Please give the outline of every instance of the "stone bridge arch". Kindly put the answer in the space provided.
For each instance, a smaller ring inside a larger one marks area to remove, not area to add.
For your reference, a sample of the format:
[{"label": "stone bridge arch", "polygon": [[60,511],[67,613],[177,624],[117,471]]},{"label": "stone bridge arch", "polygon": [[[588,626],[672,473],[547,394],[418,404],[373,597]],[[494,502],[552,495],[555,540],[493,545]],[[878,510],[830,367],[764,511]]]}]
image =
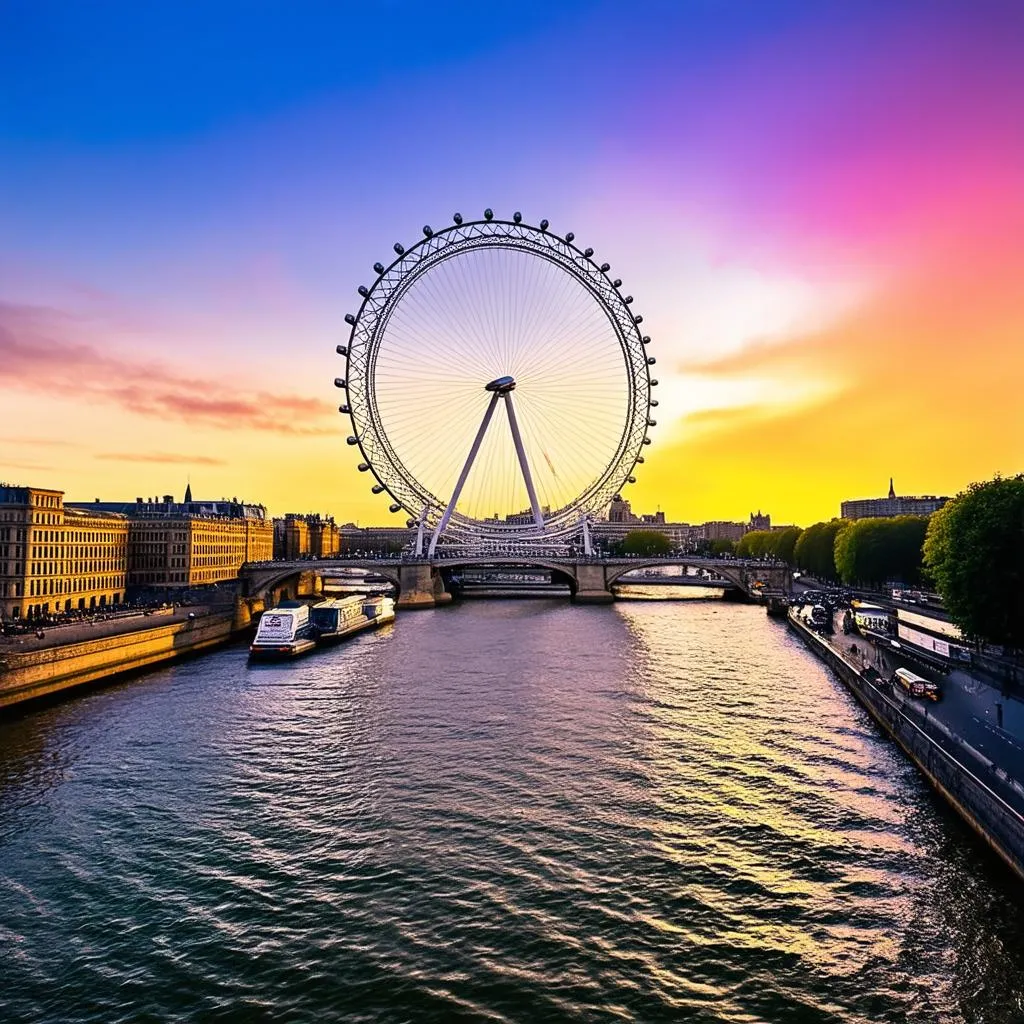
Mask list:
[{"label": "stone bridge arch", "polygon": [[575,596],[579,586],[575,564],[539,557],[526,556],[505,556],[490,558],[472,557],[456,558],[435,563],[436,569],[442,573],[451,569],[480,568],[509,569],[541,569],[549,571],[556,577],[560,577],[569,586],[571,594]]},{"label": "stone bridge arch", "polygon": [[[717,563],[710,565],[697,559],[688,559],[680,557],[669,559],[663,558],[641,559],[620,565],[608,565],[605,570],[606,585],[610,588],[621,581],[621,577],[628,573],[645,569],[674,567],[712,570],[716,575],[744,592],[748,592],[748,581],[741,566],[724,566]],[[707,585],[713,587],[714,581],[708,581]]]},{"label": "stone bridge arch", "polygon": [[[312,596],[321,592],[323,577],[333,570],[354,568],[369,571],[384,578],[400,592],[401,588],[400,572],[397,567],[365,563],[325,561],[319,562],[308,561],[284,563],[264,568],[257,566],[244,566],[241,575],[243,582],[243,596],[252,599],[266,600],[285,592],[292,598],[300,596]],[[287,586],[294,581],[294,588]]]}]

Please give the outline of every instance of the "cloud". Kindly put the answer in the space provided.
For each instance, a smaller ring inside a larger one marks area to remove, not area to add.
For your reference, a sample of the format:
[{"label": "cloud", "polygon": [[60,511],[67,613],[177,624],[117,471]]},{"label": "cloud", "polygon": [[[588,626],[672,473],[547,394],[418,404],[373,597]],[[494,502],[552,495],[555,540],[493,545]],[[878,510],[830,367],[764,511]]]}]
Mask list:
[{"label": "cloud", "polygon": [[12,461],[7,461],[0,464],[0,470],[13,469],[31,471],[51,471],[55,468],[50,465]]},{"label": "cloud", "polygon": [[747,506],[767,508],[778,521],[807,521],[836,514],[843,498],[884,493],[891,475],[899,492],[955,494],[973,480],[1021,471],[1024,454],[1024,418],[1020,414],[1020,382],[1024,377],[1024,306],[1018,286],[1024,272],[1024,251],[991,253],[966,247],[936,255],[932,263],[891,282],[886,290],[822,330],[757,345],[700,364],[700,371],[743,395],[749,380],[773,382],[781,392],[807,381],[807,401],[782,403],[737,401],[729,407],[692,411],[663,450],[649,456],[641,481],[646,502],[675,491],[685,495],[687,517],[746,516]]},{"label": "cloud", "polygon": [[77,443],[60,439],[27,437],[23,436],[0,436],[0,444],[19,446],[26,446],[60,448],[78,448],[82,446]]},{"label": "cloud", "polygon": [[48,395],[75,396],[115,405],[140,416],[177,420],[222,429],[247,429],[299,436],[320,436],[336,432],[324,422],[331,406],[317,399],[265,391],[245,392],[240,380],[223,381],[184,375],[160,363],[145,361],[122,353],[110,354],[78,337],[83,329],[80,321],[61,310],[0,302],[0,388],[41,392]]},{"label": "cloud", "polygon": [[94,456],[97,460],[143,463],[219,466],[226,465],[226,461],[222,459],[204,455],[191,455],[171,453],[115,453],[99,453]]}]

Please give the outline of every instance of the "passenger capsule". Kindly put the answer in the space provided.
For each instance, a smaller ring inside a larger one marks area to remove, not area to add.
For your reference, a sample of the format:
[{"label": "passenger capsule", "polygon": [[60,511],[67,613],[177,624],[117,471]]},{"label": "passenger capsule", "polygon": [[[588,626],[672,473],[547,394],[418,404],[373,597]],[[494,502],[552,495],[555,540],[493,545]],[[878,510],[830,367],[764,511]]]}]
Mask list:
[{"label": "passenger capsule", "polygon": [[337,388],[347,388],[347,380],[343,378],[337,377],[334,380],[334,386]]},{"label": "passenger capsule", "polygon": [[649,417],[647,421],[648,425],[652,427],[656,426],[658,422],[654,419]]},{"label": "passenger capsule", "polygon": [[404,255],[405,250],[402,244],[398,242],[396,242],[393,247],[394,251],[400,256]]},{"label": "passenger capsule", "polygon": [[632,295],[628,295],[624,297],[624,302],[627,304],[631,304],[634,300],[634,299]]},{"label": "passenger capsule", "polygon": [[565,241],[568,243],[573,243],[575,236],[573,232],[568,232],[565,236]]},{"label": "passenger capsule", "polygon": [[541,231],[547,231],[550,222],[546,219],[542,219],[540,223],[540,227]]},{"label": "passenger capsule", "polygon": [[617,288],[621,287],[622,283],[621,279],[615,278],[612,283],[613,287]]},{"label": "passenger capsule", "polygon": [[643,317],[642,315],[638,315],[633,318],[634,319],[634,323],[638,325],[643,322]]},{"label": "passenger capsule", "polygon": [[339,406],[339,412],[346,415],[350,414],[350,406],[347,404],[343,404]]},{"label": "passenger capsule", "polygon": [[522,216],[521,212],[517,211],[513,215],[513,220],[515,224],[520,224],[522,220]]},{"label": "passenger capsule", "polygon": [[353,446],[357,445],[359,442],[357,437],[353,435],[347,436],[346,442],[348,445]]},{"label": "passenger capsule", "polygon": [[369,289],[364,285],[360,285],[357,289],[357,291],[360,296],[365,298],[369,293]]},{"label": "passenger capsule", "polygon": [[489,221],[493,219],[494,214],[492,209],[486,208],[484,214],[485,220]]},{"label": "passenger capsule", "polygon": [[584,250],[584,256],[588,258],[592,257],[594,252],[593,248],[589,247]]},{"label": "passenger capsule", "polygon": [[428,225],[424,225],[422,229],[424,236],[428,238],[432,236],[433,232],[431,227]]},{"label": "passenger capsule", "polygon": [[635,484],[637,481],[636,477],[631,475],[627,478],[627,482],[631,484]]},{"label": "passenger capsule", "polygon": [[371,487],[372,494],[378,495],[385,490],[384,486],[380,484],[376,484]]},{"label": "passenger capsule", "polygon": [[647,345],[651,342],[651,338],[648,336],[643,336],[641,339],[643,345]]},{"label": "passenger capsule", "polygon": [[609,263],[604,263],[600,265],[600,270],[606,274],[611,268]]},{"label": "passenger capsule", "polygon": [[358,464],[357,468],[359,472],[367,472],[370,468],[369,464],[363,463]]},{"label": "passenger capsule", "polygon": [[643,456],[638,456],[636,459],[636,463],[639,464],[644,464],[645,460]]},{"label": "passenger capsule", "polygon": [[643,442],[644,445],[649,445],[652,443],[650,438],[648,437],[644,437]]},{"label": "passenger capsule", "polygon": [[344,345],[336,345],[336,351],[338,355],[344,356],[348,356],[348,347]]},{"label": "passenger capsule", "polygon": [[656,365],[656,358],[652,356],[648,356],[646,360],[648,365]]},{"label": "passenger capsule", "polygon": [[657,407],[659,404],[658,400],[654,399],[651,399],[649,403],[651,407]]},{"label": "passenger capsule", "polygon": [[354,326],[356,322],[356,317],[350,313],[345,315],[344,319],[347,324]]},{"label": "passenger capsule", "polygon": [[659,383],[658,379],[654,378],[650,378],[650,384],[653,388],[653,386],[657,386]]},{"label": "passenger capsule", "polygon": [[378,261],[373,264],[373,269],[378,275],[382,275],[385,269],[383,264]]},{"label": "passenger capsule", "polygon": [[392,513],[397,513],[402,511],[402,506],[397,503],[392,503],[389,507],[389,511]]}]

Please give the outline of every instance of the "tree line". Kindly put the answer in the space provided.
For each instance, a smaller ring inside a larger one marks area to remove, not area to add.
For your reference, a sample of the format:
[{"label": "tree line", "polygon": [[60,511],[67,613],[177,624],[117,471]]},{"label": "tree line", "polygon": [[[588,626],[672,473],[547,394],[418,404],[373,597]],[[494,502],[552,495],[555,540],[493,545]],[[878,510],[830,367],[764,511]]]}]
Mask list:
[{"label": "tree line", "polygon": [[890,581],[932,587],[938,592],[952,620],[968,638],[1005,645],[1018,651],[1024,649],[1024,474],[974,483],[929,517],[905,516],[815,523],[799,535],[790,564],[820,579],[871,588]]},{"label": "tree line", "polygon": [[[889,582],[932,587],[938,592],[951,618],[969,638],[1001,644],[1019,650],[1024,649],[1024,474],[973,484],[932,515],[821,521],[803,529],[793,527],[777,531],[750,531],[735,544],[736,557],[775,559],[821,580],[873,588]],[[657,542],[655,531],[634,531],[623,546],[641,554],[667,553],[670,544]],[[715,545],[705,542],[705,552],[719,554],[727,544]]]}]

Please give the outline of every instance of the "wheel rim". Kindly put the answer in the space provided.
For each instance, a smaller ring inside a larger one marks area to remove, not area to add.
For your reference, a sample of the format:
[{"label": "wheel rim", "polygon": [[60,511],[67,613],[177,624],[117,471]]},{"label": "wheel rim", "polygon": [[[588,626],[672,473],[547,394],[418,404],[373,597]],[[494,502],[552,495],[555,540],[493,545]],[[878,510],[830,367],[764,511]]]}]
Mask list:
[{"label": "wheel rim", "polygon": [[601,513],[628,479],[648,438],[651,378],[639,320],[607,271],[565,237],[518,222],[486,220],[452,226],[427,236],[379,273],[352,322],[346,366],[347,411],[365,463],[397,506],[431,524],[440,518],[488,400],[484,384],[507,373],[516,379],[515,405],[544,517],[544,529],[539,532],[531,516],[517,517],[528,505],[509,431],[501,423],[489,430],[449,527],[455,534],[552,535],[576,526],[581,516]]}]

